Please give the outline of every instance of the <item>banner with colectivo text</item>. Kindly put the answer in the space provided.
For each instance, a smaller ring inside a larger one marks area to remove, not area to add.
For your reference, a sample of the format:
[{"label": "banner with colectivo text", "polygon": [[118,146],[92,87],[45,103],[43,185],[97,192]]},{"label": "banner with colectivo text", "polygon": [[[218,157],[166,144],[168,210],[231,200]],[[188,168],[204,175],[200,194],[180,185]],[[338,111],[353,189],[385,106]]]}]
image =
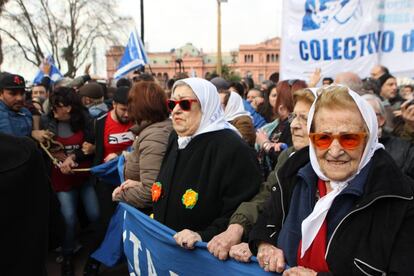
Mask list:
[{"label": "banner with colectivo text", "polygon": [[284,0],[283,5],[281,63],[281,79],[307,79],[314,68],[321,68],[323,77],[333,77],[338,73],[347,71],[356,72],[361,78],[368,77],[372,67],[377,64],[382,64],[389,68],[390,72],[398,76],[414,77],[414,0]]},{"label": "banner with colectivo text", "polygon": [[245,275],[271,275],[261,269],[255,259],[249,263],[240,263],[233,260],[221,261],[216,258],[207,251],[206,247],[206,243],[197,243],[195,250],[190,250],[184,249],[178,246],[173,238],[175,231],[150,218],[127,204],[120,203],[111,221],[107,234],[103,243],[99,249],[94,253],[93,257],[98,260],[109,266],[115,265],[125,255],[128,265],[130,276],[135,275]]}]

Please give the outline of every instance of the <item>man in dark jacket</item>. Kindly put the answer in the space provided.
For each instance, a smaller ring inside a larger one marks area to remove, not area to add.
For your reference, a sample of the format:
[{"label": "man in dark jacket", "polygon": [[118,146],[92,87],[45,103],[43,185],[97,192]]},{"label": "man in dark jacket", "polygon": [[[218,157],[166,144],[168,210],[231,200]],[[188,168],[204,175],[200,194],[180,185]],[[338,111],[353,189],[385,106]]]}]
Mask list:
[{"label": "man in dark jacket", "polygon": [[22,76],[4,72],[0,74],[0,132],[16,136],[30,136],[32,129],[32,116],[29,110],[24,107],[25,81]]},{"label": "man in dark jacket", "polygon": [[46,264],[48,237],[49,191],[49,184],[42,157],[35,144],[28,138],[18,138],[0,133],[0,156],[4,157],[0,159],[0,208],[1,212],[0,219],[2,223],[0,241],[2,251],[1,266],[1,274],[10,276],[31,275],[47,275]]}]

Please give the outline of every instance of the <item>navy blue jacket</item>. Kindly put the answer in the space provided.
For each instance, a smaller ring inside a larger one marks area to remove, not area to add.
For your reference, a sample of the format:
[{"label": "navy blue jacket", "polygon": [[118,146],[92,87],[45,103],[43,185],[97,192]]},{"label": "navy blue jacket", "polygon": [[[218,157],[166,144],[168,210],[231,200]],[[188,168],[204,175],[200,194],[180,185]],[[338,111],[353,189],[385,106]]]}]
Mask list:
[{"label": "navy blue jacket", "polygon": [[0,132],[2,133],[21,137],[26,136],[30,137],[32,129],[32,116],[30,112],[27,108],[22,107],[18,113],[10,109],[4,102],[0,100]]}]

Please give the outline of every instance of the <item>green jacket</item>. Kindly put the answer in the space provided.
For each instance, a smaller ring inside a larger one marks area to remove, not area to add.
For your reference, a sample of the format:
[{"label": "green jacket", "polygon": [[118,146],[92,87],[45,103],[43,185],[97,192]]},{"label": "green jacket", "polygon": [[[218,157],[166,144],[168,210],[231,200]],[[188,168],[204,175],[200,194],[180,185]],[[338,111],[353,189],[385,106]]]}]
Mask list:
[{"label": "green jacket", "polygon": [[259,192],[248,202],[241,203],[237,209],[233,214],[230,220],[229,224],[238,224],[243,226],[244,230],[243,239],[247,240],[249,233],[253,226],[256,222],[259,215],[262,212],[264,204],[270,197],[272,187],[277,184],[277,180],[276,173],[278,170],[286,161],[295,150],[294,150],[293,146],[287,149],[280,154],[276,165],[273,171],[269,175],[267,179],[261,184]]}]

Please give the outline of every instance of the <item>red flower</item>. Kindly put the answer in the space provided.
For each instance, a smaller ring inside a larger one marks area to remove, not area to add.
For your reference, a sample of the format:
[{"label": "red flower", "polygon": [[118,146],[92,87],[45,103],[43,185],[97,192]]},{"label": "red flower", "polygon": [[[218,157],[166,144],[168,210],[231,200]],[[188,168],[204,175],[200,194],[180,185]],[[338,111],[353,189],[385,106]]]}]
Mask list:
[{"label": "red flower", "polygon": [[152,200],[153,202],[157,202],[159,199],[161,195],[162,191],[162,184],[159,182],[154,182],[151,189]]}]

